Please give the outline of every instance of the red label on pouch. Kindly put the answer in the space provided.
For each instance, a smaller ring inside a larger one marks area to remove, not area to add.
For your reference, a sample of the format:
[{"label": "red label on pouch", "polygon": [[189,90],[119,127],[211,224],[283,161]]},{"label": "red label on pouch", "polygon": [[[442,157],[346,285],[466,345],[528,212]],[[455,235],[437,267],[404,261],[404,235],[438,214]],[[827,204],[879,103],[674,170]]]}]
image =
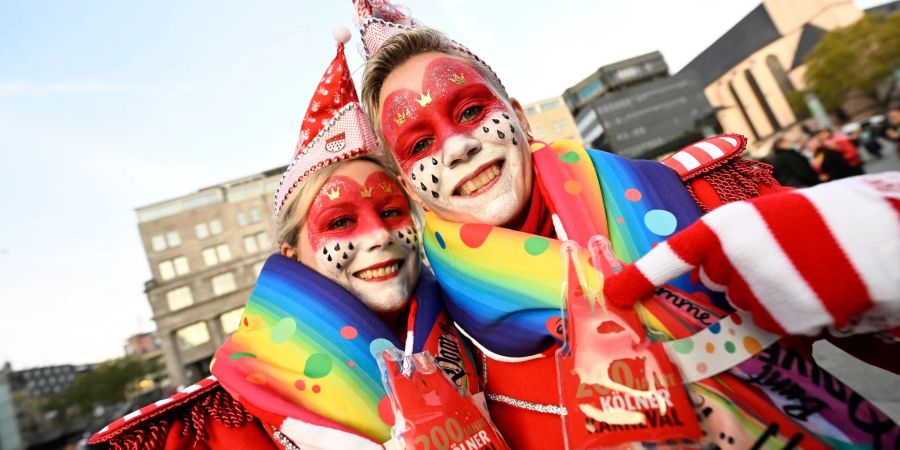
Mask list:
[{"label": "red label on pouch", "polygon": [[[385,382],[397,420],[394,431],[400,433],[397,437],[405,449],[429,450],[508,450],[507,446],[489,419],[478,407],[466,391],[460,391],[437,366],[432,356],[427,352],[405,357],[385,351]],[[400,370],[405,363],[407,370]]]},{"label": "red label on pouch", "polygon": [[603,304],[601,292],[588,292],[581,287],[585,279],[570,258],[566,296],[566,344],[557,354],[561,401],[568,414],[562,418],[568,449],[590,449],[616,446],[630,442],[657,442],[699,439],[701,433],[694,410],[677,369],[669,360],[661,344],[648,342],[640,326],[635,326],[636,311]]}]

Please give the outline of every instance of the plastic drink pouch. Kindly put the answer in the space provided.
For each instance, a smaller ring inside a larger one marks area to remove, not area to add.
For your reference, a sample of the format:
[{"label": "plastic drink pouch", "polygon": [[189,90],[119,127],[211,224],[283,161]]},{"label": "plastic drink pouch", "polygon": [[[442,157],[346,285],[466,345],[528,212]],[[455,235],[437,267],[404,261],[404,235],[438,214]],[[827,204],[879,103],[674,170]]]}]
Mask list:
[{"label": "plastic drink pouch", "polygon": [[[661,344],[648,341],[635,311],[604,303],[602,283],[597,270],[583,265],[578,244],[568,240],[562,247],[563,266],[565,270],[564,292],[565,343],[557,353],[557,365],[561,403],[568,412],[562,419],[567,449],[627,448],[639,443],[651,444],[655,449],[673,444],[684,449],[700,438],[701,432],[694,410],[677,368],[672,364]],[[591,265],[610,274],[619,266],[612,256],[606,239],[595,235],[589,242]]]},{"label": "plastic drink pouch", "polygon": [[509,448],[489,418],[485,409],[480,408],[473,397],[464,389],[458,389],[437,365],[432,355],[428,351],[407,356],[396,349],[384,351],[379,362],[383,380],[396,420],[391,434],[395,437],[384,446],[389,449],[444,450],[505,450]]}]

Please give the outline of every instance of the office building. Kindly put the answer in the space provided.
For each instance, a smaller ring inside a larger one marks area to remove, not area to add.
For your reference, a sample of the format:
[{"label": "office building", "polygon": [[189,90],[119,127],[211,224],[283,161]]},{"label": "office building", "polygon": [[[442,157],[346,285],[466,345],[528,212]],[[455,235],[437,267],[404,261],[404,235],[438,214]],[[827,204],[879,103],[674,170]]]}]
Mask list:
[{"label": "office building", "polygon": [[703,94],[700,84],[691,76],[670,77],[667,63],[659,52],[653,52],[603,67],[563,93],[567,105],[573,111],[577,128],[588,146],[617,153],[630,158],[653,158],[675,150],[719,131],[712,109]]},{"label": "office building", "polygon": [[265,260],[275,249],[272,213],[274,194],[283,173],[283,167],[202,189],[191,194],[136,209],[138,226],[153,278],[145,283],[145,291],[151,306],[164,362],[172,385],[187,385],[209,374],[209,366],[214,353],[228,335],[236,330],[245,304]]}]

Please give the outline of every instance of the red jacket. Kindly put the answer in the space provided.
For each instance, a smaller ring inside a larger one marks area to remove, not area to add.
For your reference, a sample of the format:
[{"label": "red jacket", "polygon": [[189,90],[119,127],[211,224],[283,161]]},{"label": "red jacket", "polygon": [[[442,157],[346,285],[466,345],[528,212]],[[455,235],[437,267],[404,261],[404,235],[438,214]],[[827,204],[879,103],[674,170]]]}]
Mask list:
[{"label": "red jacket", "polygon": [[[230,396],[214,377],[209,377],[168,398],[144,407],[116,420],[90,438],[87,443],[93,448],[120,450],[188,450],[221,449],[225,450],[262,449],[295,449],[280,435],[273,435],[272,430],[246,411],[241,404]],[[279,439],[287,442],[287,446],[277,443]]]}]

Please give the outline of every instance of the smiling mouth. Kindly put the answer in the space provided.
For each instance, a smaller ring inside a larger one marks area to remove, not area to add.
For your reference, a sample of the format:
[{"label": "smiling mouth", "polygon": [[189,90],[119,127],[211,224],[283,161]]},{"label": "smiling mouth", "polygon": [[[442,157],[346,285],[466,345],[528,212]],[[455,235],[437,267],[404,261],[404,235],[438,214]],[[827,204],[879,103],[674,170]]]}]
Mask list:
[{"label": "smiling mouth", "polygon": [[399,275],[400,269],[404,262],[404,261],[395,259],[373,265],[365,269],[353,273],[354,277],[370,282],[379,282],[394,278]]},{"label": "smiling mouth", "polygon": [[460,181],[454,190],[453,196],[466,196],[470,197],[479,195],[484,192],[488,191],[496,182],[501,174],[505,159],[501,159],[484,165],[477,170],[476,172]]}]

